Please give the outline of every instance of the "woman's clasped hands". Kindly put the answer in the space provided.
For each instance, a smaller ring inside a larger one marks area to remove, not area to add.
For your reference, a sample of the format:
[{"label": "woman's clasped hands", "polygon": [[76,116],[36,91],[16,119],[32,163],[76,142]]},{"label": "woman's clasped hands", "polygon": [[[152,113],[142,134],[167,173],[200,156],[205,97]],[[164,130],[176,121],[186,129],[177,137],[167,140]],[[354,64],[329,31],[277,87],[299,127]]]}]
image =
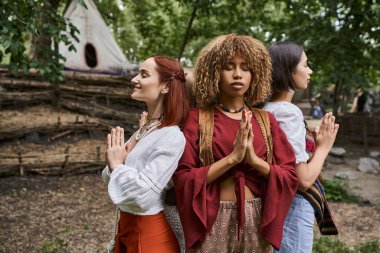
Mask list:
[{"label": "woman's clasped hands", "polygon": [[234,163],[239,163],[244,160],[252,166],[255,166],[258,158],[256,154],[253,146],[253,142],[254,136],[252,128],[252,119],[253,115],[251,111],[242,110],[242,118],[240,121],[240,126],[234,142],[234,148],[231,154],[233,159]]},{"label": "woman's clasped hands", "polygon": [[330,151],[334,143],[339,128],[339,124],[335,124],[335,115],[334,117],[330,111],[329,113],[328,113],[324,116],[321,124],[319,128],[315,131],[316,135],[316,140],[317,148],[322,149],[326,152]]},{"label": "woman's clasped hands", "polygon": [[108,163],[109,170],[112,172],[119,164],[124,164],[125,161],[130,150],[129,145],[124,143],[124,129],[118,126],[116,128],[112,128],[110,133],[107,136],[107,145],[106,156]]}]

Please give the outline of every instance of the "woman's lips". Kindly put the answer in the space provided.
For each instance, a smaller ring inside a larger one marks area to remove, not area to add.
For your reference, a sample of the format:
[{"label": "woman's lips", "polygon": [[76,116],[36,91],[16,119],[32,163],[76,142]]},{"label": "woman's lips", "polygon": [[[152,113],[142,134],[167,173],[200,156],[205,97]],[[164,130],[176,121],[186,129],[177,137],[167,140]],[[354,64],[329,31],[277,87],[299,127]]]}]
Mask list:
[{"label": "woman's lips", "polygon": [[244,84],[239,82],[235,82],[231,84],[231,86],[237,89],[240,89],[244,87]]}]

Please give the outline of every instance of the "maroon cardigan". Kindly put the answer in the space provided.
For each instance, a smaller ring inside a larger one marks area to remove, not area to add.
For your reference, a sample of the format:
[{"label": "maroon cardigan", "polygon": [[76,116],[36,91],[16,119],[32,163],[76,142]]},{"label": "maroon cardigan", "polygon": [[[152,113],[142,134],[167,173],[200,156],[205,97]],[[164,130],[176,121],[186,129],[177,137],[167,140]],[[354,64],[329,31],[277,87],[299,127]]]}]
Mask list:
[{"label": "maroon cardigan", "polygon": [[[260,231],[264,238],[277,249],[280,247],[284,221],[293,198],[297,189],[297,177],[295,171],[295,158],[293,150],[272,114],[270,114],[271,133],[273,140],[273,162],[270,166],[270,172],[267,179],[247,163],[240,163],[213,182],[207,185],[206,180],[210,166],[201,167],[199,157],[198,109],[193,108],[190,112],[189,116],[182,130],[187,140],[184,152],[177,169],[173,176],[178,208],[185,235],[186,247],[191,248],[203,242],[217,217],[220,203],[220,183],[230,177],[235,179],[235,192],[237,197],[238,215],[238,223],[244,222],[244,184],[248,187],[256,197],[260,197],[263,203],[262,218],[260,225]],[[234,139],[239,128],[239,120],[231,119],[217,109],[214,109],[214,123],[213,150],[214,160],[218,161],[232,152]],[[256,153],[262,159],[266,160],[266,145],[258,124],[256,120],[252,117],[252,125],[254,136],[253,146]]]}]

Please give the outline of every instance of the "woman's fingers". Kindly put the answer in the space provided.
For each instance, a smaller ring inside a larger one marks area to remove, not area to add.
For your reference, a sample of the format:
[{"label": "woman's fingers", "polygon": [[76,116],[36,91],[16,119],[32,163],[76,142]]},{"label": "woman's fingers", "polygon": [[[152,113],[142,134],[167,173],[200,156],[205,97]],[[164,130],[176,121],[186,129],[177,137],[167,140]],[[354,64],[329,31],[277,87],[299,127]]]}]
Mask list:
[{"label": "woman's fingers", "polygon": [[330,128],[329,129],[329,133],[332,135],[334,133],[335,127],[335,116],[332,116],[331,119]]},{"label": "woman's fingers", "polygon": [[115,140],[115,145],[120,146],[120,127],[118,126],[116,127]]},{"label": "woman's fingers", "polygon": [[110,149],[112,147],[111,138],[111,134],[109,134],[111,133],[107,134],[107,149]]},{"label": "woman's fingers", "polygon": [[130,147],[131,149],[130,143],[128,143],[125,145],[125,149],[128,154],[130,151]]},{"label": "woman's fingers", "polygon": [[116,130],[117,129],[113,128],[111,130],[111,143],[112,147],[116,145]]},{"label": "woman's fingers", "polygon": [[326,133],[330,133],[329,132],[331,128],[331,115],[332,114],[328,113],[328,117],[326,119],[326,125],[325,129]]},{"label": "woman's fingers", "polygon": [[339,129],[339,124],[335,124],[334,126],[333,135],[335,138]]},{"label": "woman's fingers", "polygon": [[140,114],[139,125],[140,128],[146,123],[147,119],[147,115],[148,113],[144,111]]},{"label": "woman's fingers", "polygon": [[326,129],[328,123],[329,113],[326,113],[325,116],[324,116],[321,124],[318,131],[320,133],[324,133]]},{"label": "woman's fingers", "polygon": [[124,129],[122,128],[120,128],[120,146],[123,146],[125,142],[124,137]]},{"label": "woman's fingers", "polygon": [[245,138],[247,138],[249,133],[249,125],[251,122],[252,117],[252,113],[249,111],[245,113],[244,122],[244,129],[243,133]]}]

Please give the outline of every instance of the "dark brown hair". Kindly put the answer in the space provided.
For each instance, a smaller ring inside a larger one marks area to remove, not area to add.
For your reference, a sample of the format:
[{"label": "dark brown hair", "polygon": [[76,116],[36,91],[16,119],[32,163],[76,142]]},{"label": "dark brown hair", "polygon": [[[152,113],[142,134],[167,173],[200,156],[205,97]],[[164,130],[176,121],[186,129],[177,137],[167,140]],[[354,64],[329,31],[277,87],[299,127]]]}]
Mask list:
[{"label": "dark brown hair", "polygon": [[301,46],[295,43],[289,42],[278,42],[269,47],[269,52],[271,57],[272,65],[272,87],[273,93],[284,91],[291,89],[295,90],[295,85],[292,74],[296,68],[301,59],[302,54],[304,50]]}]

